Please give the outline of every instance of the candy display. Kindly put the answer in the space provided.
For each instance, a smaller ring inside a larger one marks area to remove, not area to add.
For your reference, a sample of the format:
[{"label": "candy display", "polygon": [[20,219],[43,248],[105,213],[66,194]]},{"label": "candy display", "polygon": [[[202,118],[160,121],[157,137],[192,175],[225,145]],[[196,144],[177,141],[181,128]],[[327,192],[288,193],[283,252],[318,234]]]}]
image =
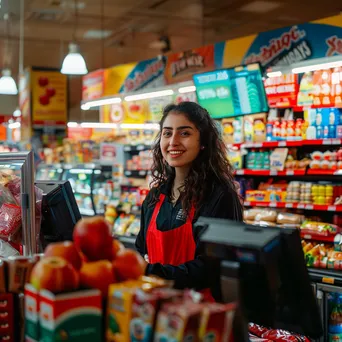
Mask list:
[{"label": "candy display", "polygon": [[126,169],[129,170],[150,170],[152,165],[152,155],[150,151],[140,151],[138,155],[136,155],[132,156],[132,159],[127,160],[126,163]]},{"label": "candy display", "polygon": [[321,170],[341,170],[342,168],[342,148],[337,149],[339,150],[334,150],[330,151],[328,150],[324,152],[318,151],[314,151],[311,155],[310,169]]}]

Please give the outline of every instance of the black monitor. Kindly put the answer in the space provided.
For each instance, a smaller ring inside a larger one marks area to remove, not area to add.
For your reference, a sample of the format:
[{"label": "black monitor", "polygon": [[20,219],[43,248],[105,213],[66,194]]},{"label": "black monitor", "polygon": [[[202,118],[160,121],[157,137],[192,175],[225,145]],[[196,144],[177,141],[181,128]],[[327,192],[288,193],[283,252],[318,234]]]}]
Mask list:
[{"label": "black monitor", "polygon": [[42,214],[41,233],[40,233],[42,249],[44,250],[49,243],[70,240],[72,240],[73,229],[77,222],[82,218],[69,181],[36,181],[35,185],[43,191],[42,208]]},{"label": "black monitor", "polygon": [[[286,329],[315,339],[323,334],[321,318],[304,260],[299,231],[297,229],[266,227],[258,227],[228,220],[208,218],[200,218],[197,222],[204,230],[200,238],[204,254],[211,259],[219,262],[220,266],[220,279],[215,279],[221,286],[220,301],[227,302],[234,300],[238,300],[242,320],[257,323],[269,327]],[[244,341],[239,331],[239,340]]]}]

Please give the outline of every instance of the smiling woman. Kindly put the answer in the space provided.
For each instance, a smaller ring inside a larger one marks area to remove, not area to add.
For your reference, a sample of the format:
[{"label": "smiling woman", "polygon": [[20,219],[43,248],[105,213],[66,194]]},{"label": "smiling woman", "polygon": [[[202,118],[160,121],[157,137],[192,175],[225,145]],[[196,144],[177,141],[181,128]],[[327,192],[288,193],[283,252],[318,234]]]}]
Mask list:
[{"label": "smiling woman", "polygon": [[151,190],[144,203],[142,210],[141,229],[136,241],[137,250],[149,261],[146,271],[147,274],[154,274],[164,278],[174,280],[176,288],[190,288],[203,289],[214,285],[209,282],[211,270],[206,261],[198,252],[198,241],[200,233],[193,225],[199,216],[225,218],[242,221],[242,209],[232,175],[232,168],[227,159],[226,147],[220,136],[215,123],[207,111],[196,103],[185,102],[177,105],[169,105],[164,110],[160,125],[160,130],[153,148],[153,161]]}]

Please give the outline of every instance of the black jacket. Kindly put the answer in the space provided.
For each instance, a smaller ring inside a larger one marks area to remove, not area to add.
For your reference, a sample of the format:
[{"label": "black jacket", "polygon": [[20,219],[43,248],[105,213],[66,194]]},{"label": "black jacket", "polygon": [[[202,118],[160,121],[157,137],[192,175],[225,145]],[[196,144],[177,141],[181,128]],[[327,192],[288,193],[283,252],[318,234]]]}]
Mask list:
[{"label": "black jacket", "polygon": [[[195,259],[178,266],[167,265],[163,265],[159,263],[147,265],[146,274],[152,274],[161,277],[165,279],[174,280],[176,288],[194,288],[199,290],[205,288],[212,287],[211,280],[212,265],[206,261],[205,257],[201,256],[198,246],[200,230],[193,227],[193,234],[197,247]],[[242,208],[237,193],[226,186],[214,184],[212,191],[205,202],[195,216],[193,223],[201,216],[207,217],[224,218],[242,222]],[[180,211],[182,209],[180,199],[173,205],[169,198],[171,191],[171,187],[169,183],[160,187],[160,192],[166,195],[166,196],[157,218],[157,229],[164,231],[174,229],[184,224],[185,220]],[[153,194],[158,189],[152,189],[142,205],[141,222],[141,228],[136,240],[136,247],[138,252],[143,256],[148,253],[146,242],[147,230],[155,207],[149,205]],[[177,241],[172,242],[177,244]]]}]

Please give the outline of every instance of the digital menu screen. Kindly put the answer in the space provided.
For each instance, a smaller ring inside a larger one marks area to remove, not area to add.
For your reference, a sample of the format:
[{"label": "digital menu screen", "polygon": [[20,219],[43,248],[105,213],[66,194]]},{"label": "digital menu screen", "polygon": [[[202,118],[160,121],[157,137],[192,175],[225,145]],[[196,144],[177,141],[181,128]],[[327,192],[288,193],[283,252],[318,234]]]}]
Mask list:
[{"label": "digital menu screen", "polygon": [[192,75],[196,87],[196,91],[199,104],[208,110],[213,119],[218,119],[242,115],[259,113],[268,111],[268,104],[263,83],[261,70],[259,64],[249,64],[249,65],[234,67],[236,68],[225,69],[199,74]]}]

